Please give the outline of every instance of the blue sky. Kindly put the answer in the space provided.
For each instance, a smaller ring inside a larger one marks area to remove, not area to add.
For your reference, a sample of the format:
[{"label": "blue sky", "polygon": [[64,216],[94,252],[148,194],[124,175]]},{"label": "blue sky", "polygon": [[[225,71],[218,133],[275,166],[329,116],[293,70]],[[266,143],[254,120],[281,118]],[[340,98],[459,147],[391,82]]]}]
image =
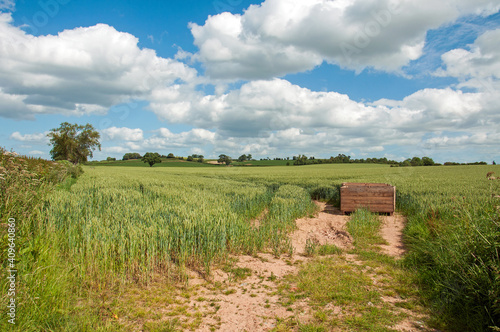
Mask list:
[{"label": "blue sky", "polygon": [[272,0],[160,1],[0,0],[0,146],[24,154],[50,158],[47,132],[65,122],[93,125],[101,134],[102,151],[95,151],[94,159],[120,158],[127,152],[156,152],[186,156],[194,153],[212,157],[224,153],[234,157],[250,153],[255,157],[283,157],[302,154],[326,157],[343,153],[357,158],[382,157],[399,160],[414,156],[429,156],[438,161],[500,161],[500,3],[486,0],[446,0],[437,4],[429,0],[415,2],[399,0]]}]

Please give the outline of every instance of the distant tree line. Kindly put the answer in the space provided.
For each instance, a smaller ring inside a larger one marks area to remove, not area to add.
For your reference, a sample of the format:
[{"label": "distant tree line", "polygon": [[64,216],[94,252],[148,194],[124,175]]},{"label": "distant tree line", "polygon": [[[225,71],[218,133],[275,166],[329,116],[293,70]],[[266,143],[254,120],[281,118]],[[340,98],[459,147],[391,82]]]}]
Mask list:
[{"label": "distant tree line", "polygon": [[[448,166],[463,165],[487,165],[487,162],[481,161],[482,162],[465,163],[450,162],[446,162],[442,165]],[[497,164],[493,161],[492,165],[496,165]]]},{"label": "distant tree line", "polygon": [[[443,164],[434,162],[432,158],[425,156],[420,158],[416,156],[405,160],[401,162],[384,158],[377,158],[355,159],[348,155],[342,154],[336,156],[332,156],[328,159],[316,158],[312,156],[301,155],[289,157],[262,158],[259,160],[270,160],[281,161],[283,160],[292,161],[292,163],[288,162],[287,165],[297,165],[324,164],[387,164],[393,167],[407,167],[430,166],[438,166]],[[226,154],[221,154],[217,160],[221,164],[229,165],[235,160]],[[198,162],[203,163],[205,160],[203,155],[196,154],[192,154],[185,159],[190,162]],[[483,161],[479,162],[468,163],[446,162],[442,165],[448,166],[459,165],[488,165]],[[123,160],[144,159],[139,153],[127,153],[123,156]],[[237,159],[238,162],[243,162],[255,160],[251,154],[242,154]],[[167,155],[158,155],[160,159],[173,159],[184,160],[184,157],[175,156],[172,152]],[[117,160],[108,156],[107,161],[112,161]]]},{"label": "distant tree line", "polygon": [[204,161],[204,157],[203,155],[193,154],[187,157],[187,161],[192,162],[196,161],[200,163],[203,163]]},{"label": "distant tree line", "polygon": [[239,157],[238,158],[238,162],[251,161],[252,159],[252,155],[250,154],[246,155],[244,154]]},{"label": "distant tree line", "polygon": [[122,160],[129,160],[140,159],[143,157],[138,153],[127,153],[123,156]]}]

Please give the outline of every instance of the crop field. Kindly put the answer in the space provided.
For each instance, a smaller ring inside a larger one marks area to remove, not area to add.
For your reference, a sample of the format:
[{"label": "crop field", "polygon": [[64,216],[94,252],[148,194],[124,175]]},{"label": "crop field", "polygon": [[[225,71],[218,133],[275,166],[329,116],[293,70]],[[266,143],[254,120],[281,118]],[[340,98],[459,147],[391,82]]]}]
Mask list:
[{"label": "crop field", "polygon": [[[133,160],[104,161],[92,162],[89,163],[90,166],[102,166],[125,167],[151,167],[146,163],[137,158]],[[167,159],[163,158],[161,163],[155,164],[155,167],[216,167],[217,165],[210,164],[206,163],[193,162],[189,162],[185,160],[171,159]]]},{"label": "crop field", "polygon": [[[317,208],[310,198],[329,201],[335,205],[339,202],[338,188],[342,182],[382,182],[397,186],[397,209],[409,218],[403,237],[409,250],[402,264],[404,268],[415,272],[415,283],[421,287],[425,298],[435,311],[448,319],[450,329],[465,324],[468,330],[480,330],[500,324],[500,261],[498,249],[500,245],[500,180],[489,181],[485,176],[489,172],[500,174],[500,166],[407,167],[401,168],[384,165],[329,165],[259,167],[84,167],[84,174],[71,185],[61,187],[47,195],[32,212],[32,217],[20,226],[19,236],[24,238],[19,252],[18,265],[20,280],[19,328],[23,330],[54,330],[75,328],[81,322],[71,318],[75,307],[97,290],[131,282],[148,284],[153,276],[162,275],[182,283],[187,278],[186,269],[194,270],[207,277],[215,266],[223,264],[231,254],[253,254],[267,250],[277,256],[290,253],[292,249],[288,235],[294,228],[296,218],[314,214]],[[251,222],[264,213],[258,228]]]}]

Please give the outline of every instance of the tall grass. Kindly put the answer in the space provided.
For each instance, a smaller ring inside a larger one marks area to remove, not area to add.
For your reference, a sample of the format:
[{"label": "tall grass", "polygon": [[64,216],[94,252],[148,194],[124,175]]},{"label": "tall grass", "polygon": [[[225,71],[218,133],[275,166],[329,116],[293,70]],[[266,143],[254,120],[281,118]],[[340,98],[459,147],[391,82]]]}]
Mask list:
[{"label": "tall grass", "polygon": [[366,209],[360,209],[351,214],[350,222],[346,225],[349,232],[353,237],[355,245],[357,249],[366,250],[372,249],[380,244],[385,244],[384,240],[380,237],[380,229],[381,225],[378,217]]},{"label": "tall grass", "polygon": [[418,271],[418,280],[423,287],[427,298],[447,326],[453,330],[484,331],[500,326],[500,217],[497,202],[487,199],[479,201],[470,196],[451,197],[449,205],[439,205],[423,209],[418,202],[407,197],[403,200],[407,210],[413,211],[409,216],[409,222],[406,233],[411,250],[405,262]]},{"label": "tall grass", "polygon": [[[85,176],[67,192],[58,192],[45,204],[43,222],[37,225],[40,234],[46,229],[54,230],[47,236],[56,238],[62,249],[78,268],[81,277],[89,274],[92,280],[106,280],[111,272],[126,277],[136,277],[145,280],[154,272],[171,272],[168,268],[171,262],[182,268],[186,266],[199,270],[208,275],[213,264],[224,260],[228,253],[251,253],[269,246],[280,247],[296,218],[307,213],[313,208],[306,191],[298,187],[284,186],[272,194],[265,186],[249,185],[242,187],[240,183],[229,180],[213,181],[209,179],[171,175],[167,172],[145,172],[139,178],[136,170],[113,175],[107,168],[95,170],[90,177]],[[259,228],[253,228],[249,220],[258,216],[267,206],[270,211]],[[278,253],[284,251],[276,247]]]},{"label": "tall grass", "polygon": [[[57,243],[45,242],[33,228],[39,224],[41,216],[41,204],[57,186],[64,182],[71,174],[79,174],[78,167],[29,157],[12,155],[0,148],[0,219],[2,224],[0,228],[1,241],[0,246],[2,268],[0,276],[0,298],[3,305],[0,310],[1,315],[0,330],[38,331],[42,328],[47,330],[59,326],[66,316],[65,311],[70,305],[66,290],[71,288],[68,276],[71,272],[66,269],[57,249]],[[14,245],[15,261],[7,260],[9,245],[7,227],[8,220],[15,220],[15,236]],[[11,299],[15,299],[16,307],[15,325],[8,322],[7,305]],[[13,267],[16,271],[15,296],[9,295],[9,284],[6,279]],[[40,320],[44,321],[43,325],[31,323]]]}]

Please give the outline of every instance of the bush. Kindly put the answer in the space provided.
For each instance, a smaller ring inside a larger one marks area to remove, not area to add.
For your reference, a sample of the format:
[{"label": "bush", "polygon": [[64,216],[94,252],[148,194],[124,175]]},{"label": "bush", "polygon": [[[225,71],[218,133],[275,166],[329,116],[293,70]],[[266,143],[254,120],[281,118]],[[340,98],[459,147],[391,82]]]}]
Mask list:
[{"label": "bush", "polygon": [[334,187],[318,187],[311,190],[310,193],[312,199],[315,200],[325,201],[335,206],[339,206],[340,204],[340,191],[338,187]]},{"label": "bush", "polygon": [[63,165],[66,171],[67,175],[71,176],[72,178],[76,179],[81,175],[84,173],[82,166],[80,164],[76,165],[75,165],[68,161],[64,160],[62,161],[57,161],[58,164]]}]

